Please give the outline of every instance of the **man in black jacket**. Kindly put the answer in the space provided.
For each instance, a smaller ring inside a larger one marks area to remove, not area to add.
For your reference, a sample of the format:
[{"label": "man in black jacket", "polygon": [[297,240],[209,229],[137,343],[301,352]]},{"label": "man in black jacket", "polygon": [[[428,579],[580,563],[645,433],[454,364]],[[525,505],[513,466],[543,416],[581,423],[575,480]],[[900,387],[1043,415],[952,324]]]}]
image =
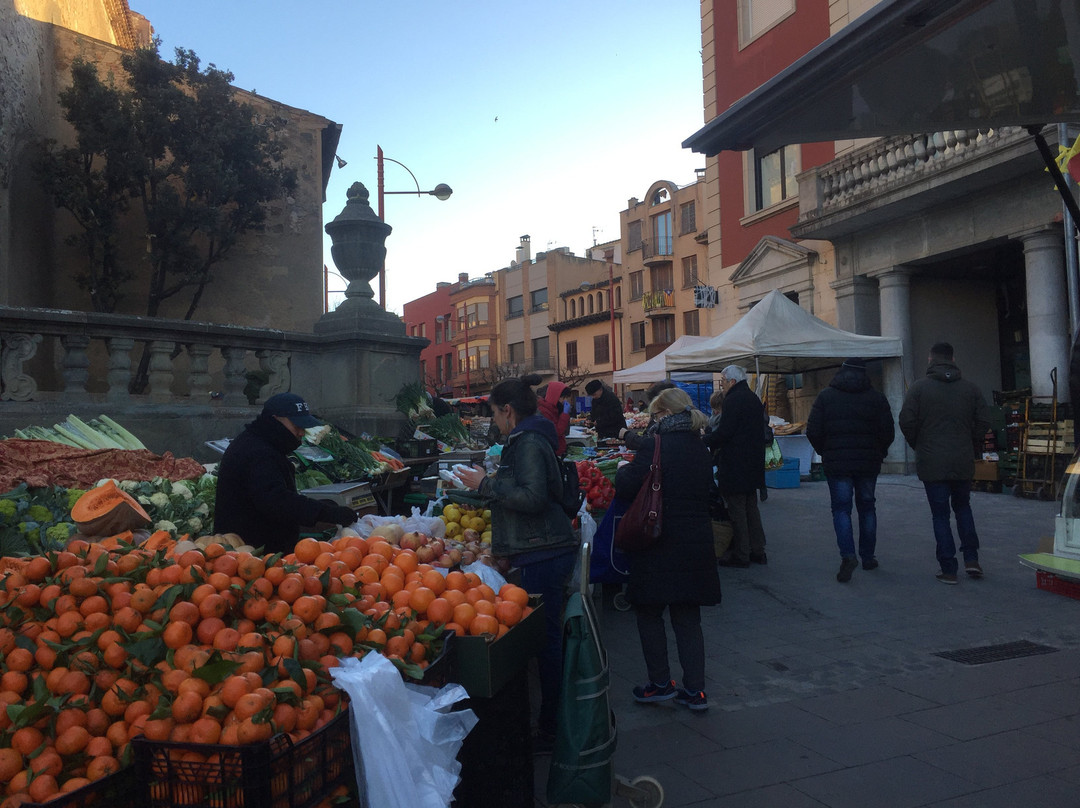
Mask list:
[{"label": "man in black jacket", "polygon": [[622,404],[614,392],[607,388],[598,380],[593,380],[586,385],[585,391],[593,400],[589,417],[596,430],[598,439],[619,438],[626,427]]},{"label": "man in black jacket", "polygon": [[748,567],[750,563],[766,564],[765,537],[757,504],[758,490],[764,485],[765,449],[763,443],[764,405],[748,384],[746,370],[736,365],[728,365],[721,373],[719,384],[724,394],[722,414],[715,428],[705,436],[706,445],[712,450],[718,450],[717,484],[731,518],[734,536],[729,551],[719,561],[721,566]]},{"label": "man in black jacket", "polygon": [[806,434],[815,451],[820,454],[829,489],[833,522],[842,563],[836,577],[838,582],[848,582],[858,564],[851,517],[853,499],[858,512],[859,532],[858,552],[864,570],[877,569],[875,489],[882,462],[894,437],[894,421],[886,396],[872,388],[863,359],[853,358],[845,361],[829,385],[817,396],[808,418]]},{"label": "man in black jacket", "polygon": [[327,501],[319,501],[299,494],[296,489],[295,474],[289,455],[300,446],[305,429],[322,424],[310,412],[307,404],[298,394],[281,393],[268,398],[258,419],[246,425],[242,433],[230,443],[220,463],[216,493],[214,531],[218,533],[237,533],[247,543],[272,553],[292,551],[298,539],[301,526],[312,526],[319,522],[351,526],[358,518],[352,509]]}]

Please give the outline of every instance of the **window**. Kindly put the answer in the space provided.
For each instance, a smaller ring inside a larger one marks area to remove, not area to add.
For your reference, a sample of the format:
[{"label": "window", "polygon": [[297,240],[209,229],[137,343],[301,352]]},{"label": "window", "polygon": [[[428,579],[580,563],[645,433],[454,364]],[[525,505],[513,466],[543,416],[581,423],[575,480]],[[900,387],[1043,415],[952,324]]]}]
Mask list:
[{"label": "window", "polygon": [[584,298],[579,296],[578,301],[578,315],[582,317],[586,315]]},{"label": "window", "polygon": [[578,367],[578,362],[577,341],[568,341],[566,344],[566,364],[567,368],[574,368]]},{"label": "window", "polygon": [[604,292],[597,292],[596,297],[596,308],[598,312],[605,310],[604,299]]},{"label": "window", "polygon": [[481,325],[485,325],[489,323],[488,306],[488,302],[481,302],[459,307],[457,316],[460,321],[464,321],[468,316],[468,327],[471,328]]},{"label": "window", "polygon": [[436,321],[434,329],[434,343],[437,345],[442,344],[443,340],[443,324]]},{"label": "window", "polygon": [[[469,363],[469,370],[473,371],[483,368],[489,367],[489,346],[485,345],[470,345],[468,353]],[[465,355],[464,347],[458,351],[459,373],[465,373]]]},{"label": "window", "polygon": [[570,299],[569,314],[569,318],[572,319],[576,318],[576,301],[572,298]]},{"label": "window", "polygon": [[679,231],[680,235],[692,233],[696,231],[696,201],[691,201],[680,205],[680,226]]},{"label": "window", "polygon": [[621,296],[621,286],[617,286],[615,289],[615,309],[621,309],[622,305]]},{"label": "window", "polygon": [[448,353],[444,355],[445,375],[444,373],[444,379],[451,379],[454,375],[454,357],[453,353]]},{"label": "window", "polygon": [[795,0],[739,0],[738,8],[739,14],[739,36],[740,46],[745,45],[757,37],[795,11]]},{"label": "window", "polygon": [[697,255],[682,258],[682,282],[683,288],[691,287],[700,282],[697,275]]},{"label": "window", "polygon": [[594,336],[593,340],[594,344],[594,363],[598,365],[606,363],[610,361],[609,350],[609,338],[607,334]]},{"label": "window", "polygon": [[442,323],[443,341],[447,342],[451,340],[453,335],[453,323],[452,321],[453,315],[449,313],[442,316],[444,318]]},{"label": "window", "polygon": [[669,344],[675,341],[674,315],[665,315],[652,318],[653,343],[662,344]]},{"label": "window", "polygon": [[630,288],[630,300],[638,300],[642,298],[644,293],[643,282],[643,271],[629,272]]},{"label": "window", "polygon": [[798,186],[796,176],[800,170],[800,153],[797,146],[785,146],[760,157],[754,151],[754,210],[761,210],[798,196]]},{"label": "window", "polygon": [[548,292],[547,288],[535,290],[530,293],[531,311],[535,312],[539,311],[543,311],[547,309],[548,299]]},{"label": "window", "polygon": [[684,334],[692,336],[700,336],[699,319],[699,311],[695,309],[683,313],[684,324]]},{"label": "window", "polygon": [[519,295],[507,299],[507,319],[523,316],[523,297]]},{"label": "window", "polygon": [[594,314],[594,302],[593,298],[590,294],[587,298],[587,302],[588,314]]},{"label": "window", "polygon": [[509,354],[508,359],[511,364],[522,364],[526,361],[525,352],[525,346],[524,342],[517,342],[509,345],[508,348]]},{"label": "window", "polygon": [[545,337],[537,338],[532,340],[532,349],[533,365],[535,369],[549,369],[551,366],[551,357],[549,351],[549,337]]},{"label": "window", "polygon": [[668,263],[650,269],[651,291],[656,292],[670,290],[674,289],[672,265]]},{"label": "window", "polygon": [[420,331],[419,336],[425,338],[427,337],[427,331],[426,327],[427,323],[420,323]]},{"label": "window", "polygon": [[669,210],[663,213],[653,217],[652,230],[652,235],[655,247],[654,255],[670,255],[672,252],[672,215]]},{"label": "window", "polygon": [[636,351],[645,349],[646,337],[646,325],[645,321],[633,322],[630,326],[631,334],[632,350]]},{"label": "window", "polygon": [[637,220],[628,223],[627,235],[628,239],[628,251],[640,250],[642,246],[642,220]]}]

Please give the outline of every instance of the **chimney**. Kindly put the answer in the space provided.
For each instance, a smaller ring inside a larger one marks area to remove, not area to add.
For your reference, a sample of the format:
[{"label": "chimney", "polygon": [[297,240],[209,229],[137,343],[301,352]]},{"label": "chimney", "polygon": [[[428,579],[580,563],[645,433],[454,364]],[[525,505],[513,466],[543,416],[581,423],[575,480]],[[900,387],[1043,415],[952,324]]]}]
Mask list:
[{"label": "chimney", "polygon": [[519,245],[516,249],[516,261],[520,264],[531,260],[531,245],[530,236],[526,234],[521,236]]},{"label": "chimney", "polygon": [[464,272],[460,272],[458,276],[458,283],[467,283],[469,279],[468,273]]}]

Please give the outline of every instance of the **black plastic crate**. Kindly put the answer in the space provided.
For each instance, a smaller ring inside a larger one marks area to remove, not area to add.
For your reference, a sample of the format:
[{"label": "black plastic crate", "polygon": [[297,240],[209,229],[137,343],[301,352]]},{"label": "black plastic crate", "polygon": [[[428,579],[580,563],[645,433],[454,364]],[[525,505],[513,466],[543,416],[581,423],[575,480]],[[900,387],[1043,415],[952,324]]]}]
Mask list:
[{"label": "black plastic crate", "polygon": [[432,457],[438,454],[437,440],[433,439],[421,439],[411,438],[409,439],[401,439],[394,441],[394,447],[403,457],[416,458]]},{"label": "black plastic crate", "polygon": [[141,805],[138,780],[134,766],[130,766],[101,778],[75,791],[57,797],[46,803],[23,803],[23,808],[134,808]]},{"label": "black plastic crate", "polygon": [[135,769],[141,788],[139,805],[148,808],[172,808],[182,806],[201,808],[308,808],[319,803],[339,785],[351,783],[354,777],[348,709],[296,744],[286,735],[278,735],[265,742],[242,746],[210,745],[180,742],[150,741],[141,736],[134,739]]}]

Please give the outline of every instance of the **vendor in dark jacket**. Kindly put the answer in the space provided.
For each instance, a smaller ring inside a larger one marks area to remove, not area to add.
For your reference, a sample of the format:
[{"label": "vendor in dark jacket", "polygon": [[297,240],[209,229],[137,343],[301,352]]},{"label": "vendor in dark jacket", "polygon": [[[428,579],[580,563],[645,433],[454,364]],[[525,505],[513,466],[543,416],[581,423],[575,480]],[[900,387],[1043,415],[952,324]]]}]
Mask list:
[{"label": "vendor in dark jacket", "polygon": [[721,566],[748,567],[750,563],[766,564],[765,537],[757,501],[758,489],[764,486],[765,452],[763,441],[764,405],[748,384],[746,371],[738,365],[729,365],[721,371],[719,385],[724,394],[722,413],[716,427],[705,436],[706,445],[712,450],[718,450],[717,467],[717,485],[732,520],[733,538],[729,552],[719,560]]},{"label": "vendor in dark jacket", "polygon": [[871,386],[863,359],[853,358],[845,361],[828,386],[817,397],[808,416],[806,435],[816,452],[820,454],[829,489],[833,523],[842,563],[836,577],[839,582],[847,582],[858,565],[851,516],[853,500],[858,512],[859,532],[858,554],[864,570],[877,569],[875,488],[882,462],[894,437],[894,421],[887,398]]},{"label": "vendor in dark jacket", "polygon": [[[628,599],[633,603],[649,682],[632,690],[636,702],[648,703],[673,699],[695,711],[707,710],[704,643],[700,619],[700,607],[718,604],[722,597],[715,563],[710,512],[712,481],[712,459],[700,436],[708,418],[694,407],[685,391],[667,388],[650,403],[650,411],[656,416],[657,432],[644,440],[633,461],[618,470],[615,481],[617,497],[632,502],[644,483],[651,464],[656,440],[660,439],[662,483],[662,536],[651,548],[625,554],[629,565]],[[683,675],[681,689],[671,679],[663,614],[666,608],[671,622]]]},{"label": "vendor in dark jacket", "polygon": [[593,399],[589,419],[595,427],[598,439],[619,438],[622,434],[626,427],[626,423],[621,402],[614,392],[607,388],[598,380],[593,380],[586,385],[585,392]]},{"label": "vendor in dark jacket", "polygon": [[535,744],[550,748],[556,729],[556,715],[562,676],[562,614],[579,542],[561,503],[562,480],[555,452],[557,440],[554,424],[537,412],[538,400],[532,387],[541,381],[535,374],[502,380],[493,387],[489,398],[495,422],[506,438],[497,473],[490,477],[478,466],[457,473],[467,488],[477,490],[490,504],[492,515],[492,551],[495,556],[506,558],[521,571],[521,585],[530,593],[541,594],[544,604],[546,643],[538,655],[541,700]]},{"label": "vendor in dark jacket", "polygon": [[300,527],[320,523],[350,525],[357,521],[357,515],[352,509],[327,501],[319,501],[297,493],[294,468],[288,456],[300,446],[305,428],[322,425],[311,413],[305,401],[295,393],[280,393],[268,399],[256,420],[246,425],[244,431],[229,444],[219,465],[215,507],[214,532],[219,533],[236,533],[247,543],[272,553],[292,551],[299,538]]}]

